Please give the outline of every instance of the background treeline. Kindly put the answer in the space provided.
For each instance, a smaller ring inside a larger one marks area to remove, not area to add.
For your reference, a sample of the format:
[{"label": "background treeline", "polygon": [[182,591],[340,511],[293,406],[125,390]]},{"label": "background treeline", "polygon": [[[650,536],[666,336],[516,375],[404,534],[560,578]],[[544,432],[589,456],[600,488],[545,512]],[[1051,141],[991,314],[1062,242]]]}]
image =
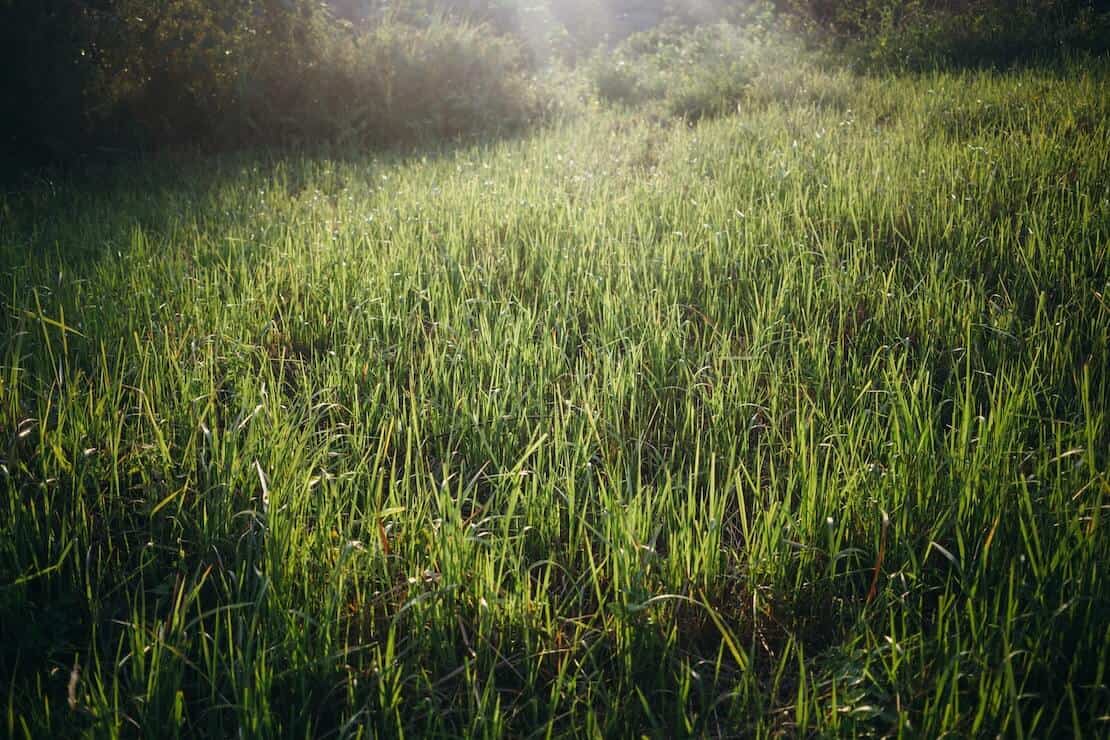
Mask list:
[{"label": "background treeline", "polygon": [[432,3],[411,2],[388,11],[365,3],[372,10],[354,24],[321,2],[309,0],[0,0],[0,88],[7,103],[7,115],[0,124],[3,149],[12,163],[50,163],[81,156],[194,147],[222,149],[340,141],[377,144],[518,125],[535,114],[539,105],[518,43],[479,24],[501,20],[481,7],[438,8]]},{"label": "background treeline", "polygon": [[777,0],[777,6],[788,14],[799,31],[839,51],[857,64],[880,68],[914,69],[960,66],[1004,66],[1022,62],[1042,62],[1075,52],[1104,53],[1110,48],[1110,1],[1098,0]]},{"label": "background treeline", "polygon": [[[1110,32],[1104,0],[776,0],[752,2],[713,0],[343,0],[195,0],[0,0],[0,91],[7,105],[0,121],[0,146],[6,170],[135,152],[193,148],[220,149],[333,143],[375,146],[517,128],[557,106],[567,86],[541,82],[538,72],[553,60],[571,64],[599,56],[595,52],[634,32],[648,31],[676,42],[707,51],[695,91],[661,91],[681,98],[704,88],[714,101],[678,101],[676,111],[710,109],[744,80],[732,74],[750,67],[727,55],[753,55],[753,46],[736,40],[747,29],[775,29],[841,54],[869,68],[961,63],[1002,64],[1077,49],[1105,51]],[[711,23],[716,25],[711,45],[687,37]],[[630,94],[619,79],[601,80],[615,98]]]}]

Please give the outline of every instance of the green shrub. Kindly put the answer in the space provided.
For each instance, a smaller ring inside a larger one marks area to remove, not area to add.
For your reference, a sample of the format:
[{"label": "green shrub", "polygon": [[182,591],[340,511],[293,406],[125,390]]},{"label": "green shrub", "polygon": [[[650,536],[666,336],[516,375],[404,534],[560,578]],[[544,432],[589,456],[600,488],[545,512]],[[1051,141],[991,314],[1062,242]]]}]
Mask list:
[{"label": "green shrub", "polygon": [[[264,3],[227,3],[220,0],[181,0],[157,5],[144,0],[121,0],[74,9],[38,10],[31,0],[0,6],[0,21],[22,21],[23,35],[2,23],[7,63],[0,74],[0,90],[24,104],[0,126],[0,144],[12,151],[37,149],[33,160],[69,159],[96,146],[133,151],[252,148],[292,145],[390,145],[422,139],[463,136],[514,129],[534,119],[554,96],[543,95],[517,42],[482,23],[428,13],[413,15],[417,22],[400,13],[376,15],[356,24],[335,18],[315,0],[286,0]],[[48,64],[50,54],[34,52],[36,40],[55,45],[65,58]]]},{"label": "green shrub", "polygon": [[82,30],[75,18],[59,12],[53,4],[36,0],[0,1],[0,98],[6,102],[4,114],[0,119],[0,161],[8,165],[0,168],[0,179],[11,173],[16,167],[47,162],[69,155],[84,142],[81,127],[84,87],[93,69],[80,55],[83,45]]},{"label": "green shrub", "polygon": [[605,57],[596,56],[588,68],[597,98],[607,103],[623,105],[647,105],[659,107],[665,113],[692,121],[733,112],[747,100],[757,98],[766,103],[773,95],[793,96],[795,91],[780,90],[773,84],[804,68],[797,45],[758,26],[739,26],[719,21],[714,24],[693,27],[668,25],[652,31],[632,36]]},{"label": "green shrub", "polygon": [[648,94],[641,81],[642,72],[638,72],[623,60],[619,60],[611,63],[595,63],[592,72],[592,80],[597,96],[605,102],[627,105],[634,105],[642,101]]},{"label": "green shrub", "polygon": [[269,142],[296,143],[319,141],[378,145],[516,129],[542,111],[536,82],[530,80],[513,41],[489,33],[485,27],[439,21],[418,27],[388,20],[360,32],[333,33],[323,38],[314,63],[298,68],[294,77],[278,65],[266,66],[254,71],[246,86],[244,105],[252,139]]},{"label": "green shrub", "polygon": [[486,27],[437,22],[418,29],[401,25],[379,25],[359,42],[353,55],[356,89],[375,89],[380,93],[376,102],[379,115],[369,117],[367,122],[376,128],[377,140],[404,139],[423,136],[452,137],[486,131],[504,131],[518,128],[534,117],[540,110],[540,98],[534,82],[529,79],[518,47],[508,38],[490,34]]},{"label": "green shrub", "polygon": [[815,2],[811,0],[778,0],[778,4],[795,26],[805,31],[811,39],[836,47],[864,69],[921,69],[941,67],[998,66],[1054,59],[1072,52],[1104,53],[1110,49],[1110,14],[1104,2],[1096,0],[946,0],[939,2],[920,0],[845,0],[841,2]]}]

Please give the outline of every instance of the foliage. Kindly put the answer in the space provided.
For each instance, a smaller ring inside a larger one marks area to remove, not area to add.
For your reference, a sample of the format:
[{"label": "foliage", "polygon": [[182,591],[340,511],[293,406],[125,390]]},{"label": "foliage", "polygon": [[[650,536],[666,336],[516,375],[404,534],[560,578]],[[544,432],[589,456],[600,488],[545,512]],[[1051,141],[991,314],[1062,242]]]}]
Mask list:
[{"label": "foliage", "polygon": [[[206,71],[176,83],[147,86],[143,92],[156,94],[162,89],[185,90],[202,114],[199,122],[143,95],[136,101],[134,120],[142,121],[153,113],[177,124],[169,138],[180,142],[191,131],[207,129],[214,143],[244,145],[331,142],[383,145],[429,136],[447,137],[519,126],[536,111],[534,94],[516,46],[507,38],[489,34],[487,28],[431,16],[418,26],[391,16],[355,27],[341,25],[307,11],[294,20],[279,12],[262,16],[287,21],[262,33],[250,26],[251,44],[214,44],[216,63],[188,61],[185,68]],[[238,55],[240,60],[221,64]]]},{"label": "foliage", "polygon": [[[360,12],[346,14],[353,20],[370,24],[388,21],[401,22],[413,25],[423,25],[445,17],[475,25],[485,25],[501,34],[510,34],[519,30],[521,10],[520,3],[515,0],[380,0],[376,2],[360,3],[363,7]],[[332,9],[343,3],[332,1]]]},{"label": "foliage", "polygon": [[[63,11],[62,3],[50,0],[2,0],[0,4],[0,98],[7,102],[0,123],[0,159],[12,168],[58,158],[69,153],[71,142],[83,137],[84,90],[94,68],[81,54],[87,45],[81,16]],[[6,168],[0,166],[0,180]]]},{"label": "foliage", "polygon": [[310,0],[283,2],[264,0],[244,3],[215,0],[183,0],[179,2],[151,4],[145,0],[117,0],[95,18],[94,33],[98,83],[86,93],[93,105],[93,125],[124,127],[115,132],[122,142],[137,138],[148,149],[220,144],[242,120],[242,94],[252,72],[278,68],[291,77],[316,63],[324,20]]},{"label": "foliage", "polygon": [[[726,114],[749,102],[766,102],[772,97],[794,98],[806,94],[804,79],[810,76],[798,45],[753,23],[739,26],[721,21],[711,25],[686,26],[679,24],[668,24],[649,32],[634,35],[610,52],[596,54],[588,68],[597,96],[603,101],[625,105],[657,107],[667,114],[691,121]],[[788,78],[794,83],[793,89],[785,89],[780,82]]]},{"label": "foliage", "polygon": [[842,3],[823,0],[779,0],[778,5],[799,28],[811,37],[839,47],[866,68],[924,69],[937,67],[1001,65],[1059,58],[1060,54],[1087,52],[1100,53],[1110,50],[1110,10],[1096,0],[945,0],[941,3],[922,0],[851,0]]},{"label": "foliage", "polygon": [[388,20],[358,32],[328,36],[318,52],[318,62],[291,75],[277,65],[265,66],[252,77],[243,95],[252,137],[272,141],[314,142],[319,141],[380,145],[395,144],[422,138],[452,138],[473,133],[511,130],[528,122],[543,109],[535,82],[529,79],[516,45],[506,38],[489,35],[484,28],[437,20],[419,27]]},{"label": "foliage", "polygon": [[[504,130],[521,125],[543,108],[517,43],[482,26],[433,14],[396,12],[354,25],[335,19],[313,0],[254,0],[250,2],[199,0],[152,4],[143,0],[114,0],[99,5],[57,4],[48,12],[21,0],[4,7],[6,32],[17,19],[36,32],[7,52],[16,62],[5,81],[13,97],[29,103],[4,125],[6,143],[15,150],[37,142],[40,159],[66,158],[98,144],[151,151],[325,143],[394,144],[414,139]],[[47,62],[41,44],[53,54],[61,53],[60,61]]]},{"label": "foliage", "polygon": [[[714,0],[563,0],[553,3],[500,0],[218,0],[3,0],[0,4],[0,94],[14,103],[0,122],[0,149],[9,165],[0,176],[16,173],[24,166],[141,151],[345,144],[377,146],[519,128],[566,99],[559,89],[536,81],[538,70],[560,64],[580,65],[600,98],[625,104],[649,104],[668,114],[694,119],[722,114],[743,103],[783,96],[787,79],[810,76],[798,53],[800,41],[834,50],[861,70],[926,69],[938,66],[1003,65],[1082,52],[1105,52],[1110,34],[1110,12],[1093,0],[846,0],[755,0],[741,4]],[[662,24],[630,41],[628,33],[661,17]]]}]

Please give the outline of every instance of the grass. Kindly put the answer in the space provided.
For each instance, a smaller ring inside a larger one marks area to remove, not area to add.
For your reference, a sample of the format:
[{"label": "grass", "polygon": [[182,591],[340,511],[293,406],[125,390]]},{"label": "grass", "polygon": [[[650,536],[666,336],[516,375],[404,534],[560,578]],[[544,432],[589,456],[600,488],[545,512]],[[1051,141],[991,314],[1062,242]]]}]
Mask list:
[{"label": "grass", "polygon": [[441,736],[1101,735],[1110,732],[1110,378],[1110,73],[1104,61],[1060,69],[855,80],[824,72],[728,117],[691,125],[599,108],[523,139],[405,154],[223,159],[130,166],[98,181],[49,181],[0,202],[0,445],[0,666],[4,735]]}]

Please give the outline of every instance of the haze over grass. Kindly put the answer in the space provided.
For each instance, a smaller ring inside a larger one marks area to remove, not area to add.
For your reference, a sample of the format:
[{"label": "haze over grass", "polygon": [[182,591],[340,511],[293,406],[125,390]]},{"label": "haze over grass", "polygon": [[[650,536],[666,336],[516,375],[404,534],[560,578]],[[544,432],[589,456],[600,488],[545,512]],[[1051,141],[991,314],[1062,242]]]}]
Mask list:
[{"label": "haze over grass", "polygon": [[8,735],[405,735],[854,735],[1096,735],[1108,731],[1110,432],[1108,414],[1110,95],[1105,61],[1058,70],[859,79],[806,71],[790,90],[695,127],[643,114],[597,110],[522,139],[408,155],[223,159],[123,170],[106,186],[52,182],[0,203],[0,262],[5,280],[0,368],[0,660]]}]

